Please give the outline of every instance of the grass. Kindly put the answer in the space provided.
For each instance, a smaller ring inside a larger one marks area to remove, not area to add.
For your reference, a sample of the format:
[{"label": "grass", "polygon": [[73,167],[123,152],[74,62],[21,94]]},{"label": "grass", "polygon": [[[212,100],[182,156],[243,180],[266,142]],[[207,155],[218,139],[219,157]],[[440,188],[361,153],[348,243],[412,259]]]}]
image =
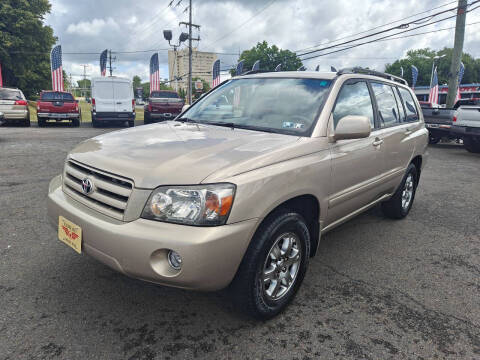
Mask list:
[{"label": "grass", "polygon": [[[79,104],[81,111],[82,116],[81,117],[81,122],[83,122],[87,123],[91,122],[91,105],[85,101],[80,101]],[[30,118],[32,122],[37,122],[36,103],[35,101],[29,101]],[[143,107],[136,107],[136,120],[144,120],[144,112]]]}]

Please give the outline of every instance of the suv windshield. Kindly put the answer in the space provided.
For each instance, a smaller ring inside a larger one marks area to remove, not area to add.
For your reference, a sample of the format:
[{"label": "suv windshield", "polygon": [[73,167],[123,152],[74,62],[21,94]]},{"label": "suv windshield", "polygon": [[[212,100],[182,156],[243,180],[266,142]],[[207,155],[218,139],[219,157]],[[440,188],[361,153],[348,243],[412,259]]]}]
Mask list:
[{"label": "suv windshield", "polygon": [[330,87],[331,80],[300,78],[245,78],[232,80],[219,87],[210,94],[200,100],[184,114],[186,119],[201,123],[213,123],[220,126],[223,122],[227,126],[304,136],[310,135],[318,114]]},{"label": "suv windshield", "polygon": [[1,89],[0,87],[0,100],[22,100],[23,98],[21,93],[19,90],[7,89]]},{"label": "suv windshield", "polygon": [[44,101],[74,101],[74,100],[73,96],[69,93],[55,92],[46,92],[41,94],[41,100]]},{"label": "suv windshield", "polygon": [[150,97],[153,98],[179,98],[178,94],[174,92],[162,91],[155,91],[151,93]]}]

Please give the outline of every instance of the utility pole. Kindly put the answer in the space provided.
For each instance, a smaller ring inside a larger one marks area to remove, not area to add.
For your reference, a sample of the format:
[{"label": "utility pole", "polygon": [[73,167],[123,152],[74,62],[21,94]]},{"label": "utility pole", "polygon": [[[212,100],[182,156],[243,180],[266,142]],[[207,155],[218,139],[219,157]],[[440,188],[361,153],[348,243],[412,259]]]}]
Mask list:
[{"label": "utility pole", "polygon": [[192,0],[189,0],[189,21],[188,23],[182,22],[180,22],[180,26],[182,24],[188,26],[189,30],[189,61],[188,84],[188,88],[187,86],[188,92],[187,96],[188,104],[190,104],[191,106],[192,100],[192,41],[194,40],[199,41],[201,37],[198,37],[194,39],[192,39],[192,27],[199,29],[200,25],[193,24],[192,21]]},{"label": "utility pole", "polygon": [[87,64],[81,64],[81,67],[82,65],[84,69],[83,74],[83,86],[81,92],[82,90],[82,96],[85,97],[86,97],[86,91],[87,87],[86,82],[86,76],[87,76],[86,72],[86,68],[90,66]]},{"label": "utility pole", "polygon": [[455,102],[457,92],[458,82],[458,77],[463,50],[464,39],[465,31],[466,13],[467,7],[467,0],[459,0],[458,3],[455,32],[454,46],[452,60],[448,80],[448,91],[446,103],[446,108],[452,108]]},{"label": "utility pole", "polygon": [[112,60],[115,61],[116,59],[116,57],[113,57],[112,59],[112,51],[110,50],[108,51],[109,57],[109,72],[111,77],[112,75],[113,69],[112,64]]}]

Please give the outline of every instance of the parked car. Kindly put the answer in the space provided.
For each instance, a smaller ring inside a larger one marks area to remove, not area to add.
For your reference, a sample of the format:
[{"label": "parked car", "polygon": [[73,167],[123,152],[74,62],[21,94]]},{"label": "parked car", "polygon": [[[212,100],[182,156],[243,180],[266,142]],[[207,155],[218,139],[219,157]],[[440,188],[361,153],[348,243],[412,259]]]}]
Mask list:
[{"label": "parked car", "polygon": [[179,115],[182,111],[183,106],[184,102],[175,91],[161,90],[163,91],[154,91],[151,93],[147,103],[144,108],[144,123],[147,124],[157,121],[161,121],[170,120],[174,118]]},{"label": "parked car", "polygon": [[480,153],[480,100],[462,100],[461,104],[456,111],[453,120],[453,124],[451,130],[453,134],[463,140],[463,143],[466,150],[473,153]]},{"label": "parked car", "polygon": [[4,124],[5,123],[4,116],[3,112],[0,112],[0,126]]},{"label": "parked car", "polygon": [[423,104],[420,101],[423,115],[425,123],[425,125],[429,132],[429,144],[437,144],[443,138],[452,140],[454,138],[451,133],[451,127],[453,122],[453,118],[456,110],[447,108],[434,108],[429,104]]},{"label": "parked car", "polygon": [[99,77],[91,79],[91,86],[92,122],[92,126],[96,127],[103,123],[120,122],[124,122],[130,127],[134,127],[135,115],[135,102],[133,94],[132,81],[126,78],[111,76],[109,77]]},{"label": "parked car", "polygon": [[71,121],[72,125],[79,128],[81,119],[81,111],[78,103],[74,98],[72,94],[68,92],[54,91],[45,90],[41,92],[40,96],[37,102],[37,118],[38,126],[41,127],[45,126],[47,122],[52,120],[56,122],[67,120]]},{"label": "parked car", "polygon": [[[327,232],[373,206],[380,203],[387,218],[402,219],[409,213],[426,159],[425,155],[428,139],[418,101],[404,80],[391,75],[360,69],[347,69],[337,72],[283,72],[248,74],[227,81],[196,102],[174,121],[166,121],[156,126],[104,134],[81,143],[68,154],[63,173],[50,181],[48,198],[48,215],[61,240],[80,253],[84,252],[116,270],[129,276],[164,285],[197,290],[217,290],[228,286],[235,302],[254,317],[265,319],[277,315],[292,300],[305,275],[310,257],[316,254],[321,237]],[[231,105],[230,113],[224,104],[216,115],[212,110],[219,101],[223,104],[226,98]]]},{"label": "parked car", "polygon": [[3,114],[4,119],[3,119],[5,123],[19,123],[24,126],[30,126],[30,113],[27,101],[23,93],[20,89],[14,88],[0,87],[0,110]]}]

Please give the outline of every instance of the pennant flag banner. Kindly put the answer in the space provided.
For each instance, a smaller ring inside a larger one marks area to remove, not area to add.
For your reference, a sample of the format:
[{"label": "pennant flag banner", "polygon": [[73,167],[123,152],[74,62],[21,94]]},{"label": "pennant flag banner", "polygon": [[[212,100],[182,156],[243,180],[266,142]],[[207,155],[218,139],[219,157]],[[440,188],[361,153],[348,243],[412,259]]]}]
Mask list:
[{"label": "pennant flag banner", "polygon": [[238,62],[236,69],[236,75],[240,75],[244,72],[243,71],[244,60],[240,60],[242,61]]},{"label": "pennant flag banner", "polygon": [[100,66],[101,76],[106,76],[106,72],[107,56],[108,51],[107,49],[103,51],[100,56]]},{"label": "pennant flag banner", "polygon": [[156,91],[160,90],[159,64],[158,53],[156,53],[151,56],[150,63],[150,94],[152,91]]},{"label": "pennant flag banner", "polygon": [[461,62],[460,65],[458,81],[457,91],[456,100],[457,101],[461,99],[460,88],[461,81],[462,81],[465,70],[465,68],[463,62]]},{"label": "pennant flag banner", "polygon": [[430,103],[432,107],[438,107],[438,97],[439,91],[438,80],[437,69],[435,66],[432,83],[430,88],[429,97],[429,103]]},{"label": "pennant flag banner", "polygon": [[337,72],[337,69],[335,67],[331,66],[331,72]]},{"label": "pennant flag banner", "polygon": [[282,67],[282,64],[281,63],[277,65],[275,69],[275,72],[277,72],[281,71]]},{"label": "pennant flag banner", "polygon": [[260,60],[257,60],[252,67],[252,71],[259,71],[260,69]]},{"label": "pennant flag banner", "polygon": [[297,71],[306,71],[306,67],[304,66],[302,66],[298,68]]},{"label": "pennant flag banner", "polygon": [[414,89],[418,78],[418,68],[416,66],[412,65],[411,67],[412,73],[412,89]]},{"label": "pennant flag banner", "polygon": [[220,84],[220,60],[218,59],[213,63],[212,74],[212,89]]},{"label": "pennant flag banner", "polygon": [[320,65],[317,65],[315,69],[316,72],[318,72],[320,68]]},{"label": "pennant flag banner", "polygon": [[57,91],[64,91],[63,75],[62,58],[62,52],[61,45],[57,45],[52,49],[51,54],[51,61],[52,83],[52,90]]}]

